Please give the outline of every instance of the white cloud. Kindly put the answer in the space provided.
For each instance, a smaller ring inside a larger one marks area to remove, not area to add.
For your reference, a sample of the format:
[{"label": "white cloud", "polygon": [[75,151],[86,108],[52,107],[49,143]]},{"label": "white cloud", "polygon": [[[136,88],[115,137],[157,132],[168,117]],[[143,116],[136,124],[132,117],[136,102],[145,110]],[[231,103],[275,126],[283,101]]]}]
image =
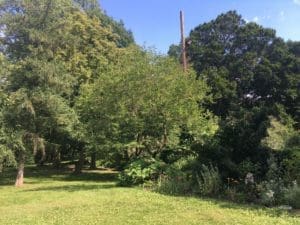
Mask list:
[{"label": "white cloud", "polygon": [[295,4],[300,5],[300,0],[293,0],[293,1]]}]

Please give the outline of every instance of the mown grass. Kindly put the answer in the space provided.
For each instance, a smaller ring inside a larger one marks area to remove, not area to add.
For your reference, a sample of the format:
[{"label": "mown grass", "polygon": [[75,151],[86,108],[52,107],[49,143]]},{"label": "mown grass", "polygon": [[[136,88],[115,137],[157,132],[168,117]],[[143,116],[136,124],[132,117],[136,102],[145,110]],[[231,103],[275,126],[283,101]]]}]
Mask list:
[{"label": "mown grass", "polygon": [[180,225],[193,224],[257,224],[261,225],[278,224],[300,224],[300,217],[296,215],[286,213],[275,209],[271,209],[241,205],[220,201],[201,199],[194,197],[179,197],[163,195],[138,188],[125,188],[117,187],[115,181],[116,174],[110,171],[101,170],[93,171],[86,171],[81,175],[72,175],[71,171],[66,170],[60,171],[45,169],[36,169],[32,167],[26,170],[25,186],[21,188],[17,188],[13,187],[14,175],[11,171],[7,173],[0,174],[0,225],[35,224],[55,224],[59,225],[68,224],[92,224],[127,225],[134,224],[138,225],[157,224],[176,224]]}]

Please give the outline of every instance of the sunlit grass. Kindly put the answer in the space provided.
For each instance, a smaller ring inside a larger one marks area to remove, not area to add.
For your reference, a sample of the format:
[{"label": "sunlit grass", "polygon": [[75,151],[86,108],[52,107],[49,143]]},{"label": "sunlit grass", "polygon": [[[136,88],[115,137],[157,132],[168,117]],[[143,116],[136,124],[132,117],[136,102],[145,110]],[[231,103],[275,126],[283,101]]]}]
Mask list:
[{"label": "sunlit grass", "polygon": [[194,197],[180,197],[168,196],[144,190],[141,188],[125,188],[117,187],[114,180],[115,174],[108,171],[94,171],[77,176],[73,175],[69,171],[39,170],[31,168],[25,172],[27,176],[25,180],[26,184],[21,188],[12,187],[14,175],[10,173],[0,175],[0,225],[29,224],[55,224],[59,225],[66,224],[125,224],[135,224],[139,225],[150,224],[176,224],[180,225],[191,224],[255,224],[259,225],[266,224],[300,224],[300,218],[274,209],[268,209],[257,207],[243,206],[221,201],[205,200]]}]

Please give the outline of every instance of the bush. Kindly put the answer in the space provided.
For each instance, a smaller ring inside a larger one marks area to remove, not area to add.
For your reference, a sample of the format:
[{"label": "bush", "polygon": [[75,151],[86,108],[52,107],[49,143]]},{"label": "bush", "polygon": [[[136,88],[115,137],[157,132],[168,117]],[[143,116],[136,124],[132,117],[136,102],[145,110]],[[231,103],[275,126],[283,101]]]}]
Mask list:
[{"label": "bush", "polygon": [[214,196],[220,194],[221,186],[221,180],[219,172],[217,167],[202,165],[202,170],[201,168],[200,174],[197,174],[196,177],[198,185],[198,190],[199,194],[206,196]]},{"label": "bush", "polygon": [[157,184],[157,189],[156,189],[158,192],[173,195],[183,194],[187,194],[192,192],[192,170],[191,166],[195,161],[195,157],[191,156],[189,156],[180,159],[175,162],[168,167],[167,167],[165,171],[159,178]]},{"label": "bush", "polygon": [[261,190],[260,196],[259,203],[266,206],[271,206],[275,204],[275,199],[274,194],[275,192],[270,188],[267,187],[269,186],[267,182],[266,183],[262,183],[262,184],[258,186],[263,188],[259,189]]},{"label": "bush", "polygon": [[296,181],[300,182],[300,144],[299,147],[291,149],[293,148],[287,150],[283,152],[284,156],[283,155],[282,165],[284,169],[284,177],[286,181],[298,180]]},{"label": "bush", "polygon": [[242,162],[238,164],[237,168],[239,177],[245,177],[249,172],[255,174],[259,174],[260,172],[261,167],[260,163],[254,163],[248,158],[242,161]]},{"label": "bush", "polygon": [[260,203],[267,206],[271,206],[279,204],[282,204],[284,199],[284,193],[286,189],[285,186],[284,181],[282,178],[282,169],[278,161],[279,161],[277,156],[273,154],[271,154],[269,159],[267,160],[268,164],[268,170],[266,174],[266,180],[262,182],[258,185],[258,189],[260,194]]},{"label": "bush", "polygon": [[284,183],[282,179],[279,178],[275,180],[265,181],[261,182],[258,186],[258,188],[260,195],[260,203],[267,206],[271,206],[281,204],[284,202],[284,194],[286,190]]},{"label": "bush", "polygon": [[285,204],[292,206],[293,208],[300,209],[300,187],[298,186],[296,180],[293,185],[285,191],[284,198]]},{"label": "bush", "polygon": [[165,165],[163,162],[154,160],[155,159],[140,159],[135,161],[134,161],[128,165],[126,169],[121,172],[118,177],[119,183],[119,185],[124,186],[128,186],[140,184],[144,183],[145,181],[152,180],[156,180],[162,172],[163,168]]},{"label": "bush", "polygon": [[158,180],[157,187],[157,191],[161,193],[168,194],[172,195],[185,194],[189,193],[191,190],[191,184],[190,182],[187,174],[174,166],[170,166],[166,171],[165,174],[161,174]]},{"label": "bush", "polygon": [[239,192],[235,187],[231,187],[226,189],[224,194],[225,194],[226,199],[227,199],[231,201],[241,203],[245,203],[247,199],[246,198],[245,194],[243,192]]}]

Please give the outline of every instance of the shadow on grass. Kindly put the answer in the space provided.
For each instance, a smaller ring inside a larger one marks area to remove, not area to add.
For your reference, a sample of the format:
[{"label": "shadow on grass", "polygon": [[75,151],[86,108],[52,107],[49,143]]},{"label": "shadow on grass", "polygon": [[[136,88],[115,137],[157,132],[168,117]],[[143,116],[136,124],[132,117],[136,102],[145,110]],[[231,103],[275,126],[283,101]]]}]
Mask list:
[{"label": "shadow on grass", "polygon": [[181,198],[193,198],[198,199],[205,202],[213,204],[221,208],[227,209],[240,210],[246,211],[253,212],[257,215],[264,214],[262,215],[267,215],[271,217],[280,217],[287,214],[292,217],[296,217],[297,219],[300,215],[298,213],[290,212],[274,207],[275,208],[271,208],[256,204],[252,203],[240,203],[232,202],[228,200],[220,198],[214,198],[202,197],[198,195],[192,194],[187,195],[181,194],[174,194],[176,195],[158,192],[156,192],[163,195],[176,197]]},{"label": "shadow on grass", "polygon": [[[117,176],[118,172],[110,170],[101,169],[93,170],[83,170],[83,172],[79,174],[74,174],[72,168],[65,167],[58,169],[54,169],[49,166],[38,167],[32,166],[27,166],[24,173],[25,183],[30,184],[37,184],[42,182],[54,180],[57,181],[76,181],[95,182],[99,181],[100,182],[112,182],[116,181]],[[16,169],[8,168],[0,174],[0,186],[10,185],[14,185],[16,174],[17,174]]]},{"label": "shadow on grass", "polygon": [[107,183],[109,184],[91,184],[93,185],[88,184],[84,185],[85,184],[71,185],[53,186],[45,187],[41,187],[29,189],[24,190],[24,192],[28,192],[47,191],[58,191],[67,192],[86,191],[104,189],[115,188],[116,186],[115,184],[111,184]]},{"label": "shadow on grass", "polygon": [[5,170],[1,173],[0,174],[0,186],[9,185],[14,185],[16,175],[16,171],[11,169],[7,170]]},{"label": "shadow on grass", "polygon": [[289,216],[293,217],[297,217],[297,215],[289,213],[290,212],[275,207],[273,208],[262,206],[257,204],[249,203],[251,204],[241,203],[234,203],[227,200],[226,200],[220,199],[222,200],[211,200],[209,201],[213,202],[221,208],[237,210],[250,211],[255,212],[255,214],[263,214],[268,215],[272,217],[279,217],[288,213]]},{"label": "shadow on grass", "polygon": [[[84,184],[67,184],[52,186],[39,187],[28,189],[24,189],[24,192],[45,191],[75,192],[78,191],[89,191],[104,189],[115,188],[117,187],[115,183],[116,179],[118,173],[114,171],[101,169],[93,170],[85,170],[80,174],[74,174],[72,169],[67,167],[57,170],[48,166],[42,167],[27,166],[25,170],[25,183],[30,184],[39,184],[43,182],[60,181],[84,181]],[[272,217],[279,217],[286,212],[275,208],[268,208],[261,206],[257,205],[241,204],[233,203],[222,199],[202,198],[198,196],[194,195],[180,195],[179,197],[190,198],[188,197],[198,198],[199,200],[209,202],[221,208],[227,209],[251,211],[257,214],[261,214],[268,215]],[[8,169],[0,174],[0,185],[13,185],[16,173],[16,169]],[[294,214],[288,214],[293,217],[297,217],[300,215]],[[95,183],[90,182],[99,182],[99,184]]]},{"label": "shadow on grass", "polygon": [[73,173],[67,174],[64,176],[59,177],[55,180],[70,181],[94,181],[107,182],[111,182],[116,181],[117,175],[117,173],[110,173],[92,172],[84,172],[80,174],[75,174]]}]

